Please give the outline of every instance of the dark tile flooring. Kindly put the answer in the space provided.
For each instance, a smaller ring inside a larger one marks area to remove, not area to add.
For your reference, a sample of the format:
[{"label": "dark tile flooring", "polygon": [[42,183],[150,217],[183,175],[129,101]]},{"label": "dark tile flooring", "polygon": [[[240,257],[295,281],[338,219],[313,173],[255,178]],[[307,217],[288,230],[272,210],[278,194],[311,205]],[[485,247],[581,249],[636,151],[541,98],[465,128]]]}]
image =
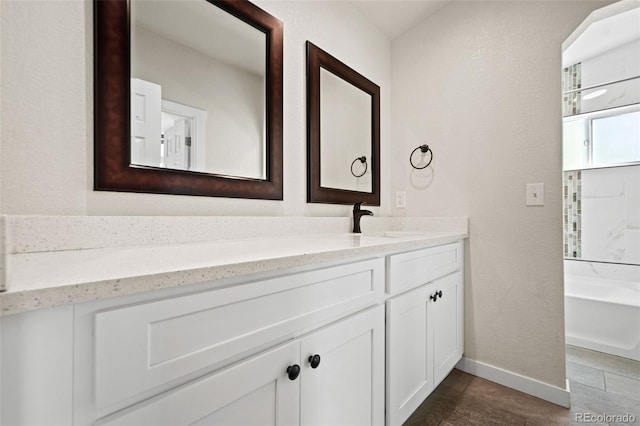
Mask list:
[{"label": "dark tile flooring", "polygon": [[[571,409],[567,409],[548,402],[454,369],[451,373],[411,416],[404,426],[428,426],[432,425],[451,426],[497,425],[544,426],[585,424],[577,419],[577,415],[588,413],[592,415],[618,415],[629,414],[635,416],[635,422],[630,424],[640,425],[640,362],[575,347],[567,346],[566,356],[567,364],[567,377],[570,381],[571,399]],[[610,423],[586,423],[593,425],[606,425]],[[613,422],[610,426],[628,424]]]}]

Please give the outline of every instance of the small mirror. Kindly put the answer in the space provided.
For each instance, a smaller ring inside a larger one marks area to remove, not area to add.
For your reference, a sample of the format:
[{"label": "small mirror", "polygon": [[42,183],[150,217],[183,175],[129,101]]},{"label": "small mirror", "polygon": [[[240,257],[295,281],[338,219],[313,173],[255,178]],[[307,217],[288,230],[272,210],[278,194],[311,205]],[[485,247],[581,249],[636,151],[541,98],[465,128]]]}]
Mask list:
[{"label": "small mirror", "polygon": [[380,205],[379,154],[379,130],[380,90],[378,86],[351,68],[311,43],[307,41],[307,88],[308,154],[308,202],[349,204],[364,201],[370,205]]},{"label": "small mirror", "polygon": [[96,17],[95,38],[96,62],[96,126],[95,189],[108,190],[271,199],[282,199],[282,23],[250,2],[242,0],[169,0],[158,2],[139,0],[96,0],[94,4]]}]

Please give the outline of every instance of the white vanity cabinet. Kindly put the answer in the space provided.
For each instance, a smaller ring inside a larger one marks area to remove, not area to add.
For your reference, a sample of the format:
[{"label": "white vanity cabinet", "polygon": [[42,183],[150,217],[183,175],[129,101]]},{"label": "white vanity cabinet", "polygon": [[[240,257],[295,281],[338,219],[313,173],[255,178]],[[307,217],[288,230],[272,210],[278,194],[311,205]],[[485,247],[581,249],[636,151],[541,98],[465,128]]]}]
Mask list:
[{"label": "white vanity cabinet", "polygon": [[260,279],[213,289],[136,303],[107,301],[77,306],[75,369],[77,383],[75,423],[109,425],[162,425],[337,424],[384,424],[384,258],[377,258],[265,279]]},{"label": "white vanity cabinet", "polygon": [[0,425],[154,425],[401,425],[453,368],[463,353],[463,241],[433,246],[403,244],[404,251],[387,249],[363,256],[257,274],[239,276],[157,291],[152,291],[0,317],[1,343],[0,347],[1,387]]},{"label": "white vanity cabinet", "polygon": [[383,393],[384,365],[384,308],[380,305],[339,321],[301,338],[254,356],[152,399],[101,421],[100,425],[119,426],[128,425],[132,426],[221,425],[227,426],[238,425],[382,425],[384,421],[384,397]]},{"label": "white vanity cabinet", "polygon": [[405,291],[407,287],[416,287],[391,298],[386,301],[386,333],[387,339],[386,362],[386,382],[387,426],[401,425],[448,374],[462,357],[464,341],[464,312],[463,250],[462,242],[448,245],[389,256],[387,273],[391,278],[387,282],[387,288],[392,291],[398,288]]}]

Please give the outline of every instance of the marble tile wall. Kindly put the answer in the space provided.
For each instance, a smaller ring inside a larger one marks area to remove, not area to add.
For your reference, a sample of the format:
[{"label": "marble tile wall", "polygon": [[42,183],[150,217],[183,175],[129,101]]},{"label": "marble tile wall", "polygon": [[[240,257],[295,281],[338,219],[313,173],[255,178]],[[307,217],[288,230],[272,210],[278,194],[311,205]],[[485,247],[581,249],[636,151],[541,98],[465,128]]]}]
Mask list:
[{"label": "marble tile wall", "polygon": [[564,260],[564,272],[566,276],[581,277],[592,279],[600,279],[630,282],[636,282],[640,283],[640,265],[635,265],[611,263],[593,262],[586,261]]},{"label": "marble tile wall", "polygon": [[581,253],[577,257],[588,260],[625,263],[640,265],[640,166],[584,170],[581,173],[581,203],[579,207],[581,232],[578,236]]}]

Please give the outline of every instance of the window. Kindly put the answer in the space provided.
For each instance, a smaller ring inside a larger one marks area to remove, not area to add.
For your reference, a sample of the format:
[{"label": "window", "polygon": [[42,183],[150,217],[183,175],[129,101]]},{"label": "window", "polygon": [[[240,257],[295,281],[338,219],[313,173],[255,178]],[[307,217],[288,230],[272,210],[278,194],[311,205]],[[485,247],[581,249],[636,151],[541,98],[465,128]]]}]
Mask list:
[{"label": "window", "polygon": [[591,168],[606,167],[632,163],[640,163],[640,105],[630,106],[565,118],[563,122],[563,170],[575,170]]},{"label": "window", "polygon": [[593,119],[591,124],[592,128],[592,166],[603,166],[633,162],[640,162],[640,111],[636,111],[628,113],[600,118]]}]

